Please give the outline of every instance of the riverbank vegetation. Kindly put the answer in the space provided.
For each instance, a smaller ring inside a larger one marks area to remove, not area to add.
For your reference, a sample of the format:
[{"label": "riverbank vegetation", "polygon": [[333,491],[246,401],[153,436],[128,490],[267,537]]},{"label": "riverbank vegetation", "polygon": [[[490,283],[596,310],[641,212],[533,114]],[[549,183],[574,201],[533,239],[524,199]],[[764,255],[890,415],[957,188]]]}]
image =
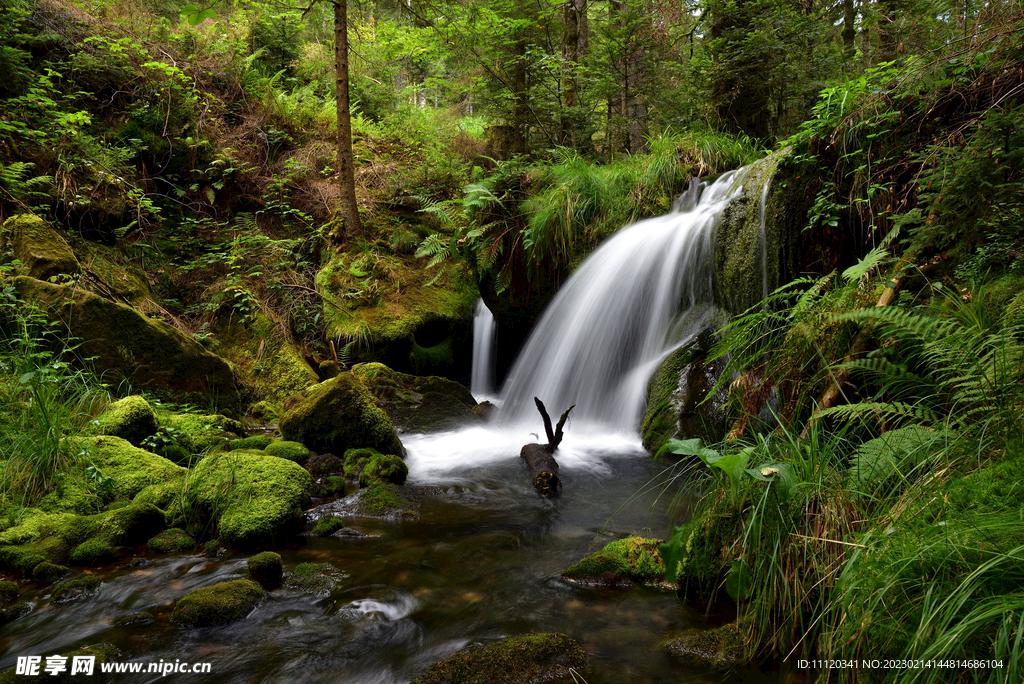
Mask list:
[{"label": "riverbank vegetation", "polygon": [[[660,547],[667,580],[688,597],[734,603],[744,660],[899,658],[999,662],[954,675],[964,681],[1016,682],[1022,678],[1024,528],[1019,472],[1024,451],[1024,16],[1018,3],[720,1],[515,4],[506,1],[365,3],[349,7],[352,145],[361,234],[351,233],[334,213],[340,200],[332,6],[318,2],[305,11],[274,2],[10,0],[0,10],[0,570],[48,584],[70,570],[122,560],[170,529],[178,547],[262,549],[296,536],[311,500],[364,487],[365,509],[414,516],[398,492],[406,474],[399,432],[479,423],[473,398],[454,382],[468,379],[473,303],[482,296],[499,322],[499,366],[505,367],[555,291],[597,245],[624,224],[668,212],[695,175],[706,179],[774,155],[722,226],[749,224],[760,192],[765,263],[716,278],[717,303],[744,301],[761,266],[779,288],[706,338],[699,362],[719,370],[704,407],[725,396],[721,434],[679,434],[668,414],[694,355],[670,357],[660,374],[653,442],[670,462],[668,490],[698,494],[699,503]],[[952,670],[825,670],[821,681],[947,681]],[[246,438],[245,430],[279,423],[290,441]],[[653,545],[631,536],[644,550],[643,583],[652,583]],[[736,249],[755,251],[756,234],[737,230]],[[340,413],[351,417],[348,433],[320,419]],[[613,547],[598,564],[624,565]]]}]

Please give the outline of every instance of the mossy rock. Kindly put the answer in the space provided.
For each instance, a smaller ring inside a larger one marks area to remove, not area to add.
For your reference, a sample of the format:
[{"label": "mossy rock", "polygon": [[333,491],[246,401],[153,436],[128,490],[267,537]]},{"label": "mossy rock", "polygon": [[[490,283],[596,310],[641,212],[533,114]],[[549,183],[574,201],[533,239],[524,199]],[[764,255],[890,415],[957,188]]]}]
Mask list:
[{"label": "mossy rock", "polygon": [[0,605],[0,626],[18,619],[31,612],[32,608],[29,604],[23,601],[18,601],[13,603],[5,605]]},{"label": "mossy rock", "polygon": [[369,461],[359,474],[359,481],[361,486],[368,486],[378,481],[400,485],[404,484],[408,475],[408,467],[402,459],[394,455],[378,455]]},{"label": "mossy rock", "polygon": [[247,414],[251,420],[264,424],[274,421],[278,418],[279,412],[278,404],[274,402],[262,400],[251,405],[248,410]]},{"label": "mossy rock", "polygon": [[178,444],[197,456],[213,450],[227,450],[231,440],[239,439],[244,435],[245,427],[240,421],[218,414],[173,413],[168,411],[158,410],[157,414],[161,427],[172,429],[176,435]]},{"label": "mossy rock", "polygon": [[70,543],[78,543],[71,551],[69,560],[76,565],[98,565],[116,561],[125,553],[124,547],[142,543],[166,527],[164,512],[151,504],[133,504],[125,507],[95,515],[79,518],[62,533],[63,538]]},{"label": "mossy rock", "polygon": [[[333,338],[361,339],[363,343],[353,356],[356,362],[378,361],[404,372],[425,372],[456,377],[468,371],[471,357],[473,308],[478,296],[475,281],[462,263],[446,268],[440,276],[427,270],[412,256],[376,255],[374,265],[367,262],[361,253],[340,253],[333,256],[317,275],[317,290],[342,303],[343,307],[325,307],[324,314],[327,325],[327,336]],[[350,296],[357,291],[368,293],[362,297]]]},{"label": "mossy rock", "polygon": [[678,389],[682,372],[690,361],[692,354],[692,345],[686,345],[671,353],[658,367],[648,383],[646,408],[640,431],[644,448],[655,454],[671,438],[678,435],[677,403],[673,398]]},{"label": "mossy rock", "polygon": [[104,246],[91,241],[86,241],[79,246],[79,253],[83,255],[83,270],[90,277],[83,280],[83,285],[93,292],[113,300],[122,301],[147,312],[151,309],[156,310],[146,276],[146,273],[136,266],[126,262],[126,258],[117,248]]},{"label": "mossy rock", "polygon": [[116,659],[121,655],[116,647],[108,643],[102,643],[83,647],[72,651],[65,651],[58,654],[68,658],[66,662],[70,665],[75,657],[95,658],[95,664],[92,674],[78,673],[74,675],[70,674],[70,666],[65,672],[49,676],[41,666],[39,676],[15,675],[15,667],[0,673],[0,684],[112,684],[119,679],[103,673],[100,664]]},{"label": "mossy rock", "polygon": [[115,497],[121,499],[132,499],[144,489],[152,485],[163,485],[181,479],[188,470],[158,455],[133,446],[122,438],[110,436],[85,437],[77,441],[76,446],[87,449],[86,461],[92,463],[107,477],[111,478]]},{"label": "mossy rock", "polygon": [[63,531],[69,523],[77,519],[76,515],[69,513],[53,513],[34,508],[27,508],[20,511],[20,519],[17,524],[0,532],[0,545],[19,545],[43,539],[57,534]]},{"label": "mossy rock", "polygon": [[61,234],[40,217],[30,214],[24,214],[11,217],[4,222],[3,229],[16,258],[20,260],[28,276],[41,280],[45,280],[62,275],[75,276],[81,272],[81,266],[72,249]]},{"label": "mossy rock", "polygon": [[32,574],[33,578],[46,584],[51,584],[61,579],[70,573],[70,569],[66,566],[47,562],[43,562],[36,566],[33,570]]},{"label": "mossy rock", "polygon": [[115,562],[120,559],[122,555],[126,550],[122,547],[116,546],[106,539],[97,538],[88,540],[76,546],[71,552],[69,558],[70,562],[76,565],[95,566]]},{"label": "mossy rock", "polygon": [[362,489],[354,496],[356,504],[355,515],[362,517],[385,518],[405,518],[416,517],[416,514],[412,511],[409,503],[400,493],[396,485],[377,480],[370,483],[366,488]]},{"label": "mossy rock", "polygon": [[661,541],[632,536],[627,538],[611,542],[600,551],[586,557],[561,573],[564,578],[581,583],[609,586],[623,586],[634,582],[642,584],[658,584],[664,579],[665,569],[658,547]]},{"label": "mossy rock", "polygon": [[0,581],[0,603],[11,603],[17,600],[19,593],[17,583],[13,581],[8,581]]},{"label": "mossy rock", "polygon": [[285,585],[290,588],[297,589],[306,593],[324,596],[329,595],[347,575],[330,563],[315,563],[311,562],[298,564],[285,579]]},{"label": "mossy rock", "polygon": [[245,449],[258,450],[266,450],[264,449],[275,441],[270,435],[254,435],[247,437],[231,441],[230,446],[230,450],[241,450]]},{"label": "mossy rock", "polygon": [[319,377],[291,342],[282,335],[279,325],[260,311],[244,320],[233,316],[217,327],[215,334],[224,355],[231,363],[250,395],[258,400],[278,404],[283,403],[288,397],[300,392],[319,381]]},{"label": "mossy rock", "polygon": [[314,476],[325,475],[344,472],[344,464],[342,460],[333,454],[329,453],[313,454],[305,464],[305,468]]},{"label": "mossy rock", "polygon": [[56,585],[51,593],[51,601],[58,603],[66,603],[85,599],[94,595],[98,590],[101,584],[101,578],[94,576],[85,576],[66,581]]},{"label": "mossy rock", "polygon": [[476,403],[469,390],[457,382],[438,376],[416,376],[395,371],[380,363],[366,363],[355,366],[351,373],[359,378],[380,403],[399,430],[412,433],[454,430],[469,424],[477,424],[481,422],[473,410]]},{"label": "mossy rock", "polygon": [[66,559],[70,548],[69,543],[56,536],[52,536],[47,538],[25,544],[0,546],[0,567],[20,574],[24,577],[30,577],[34,569],[40,564],[46,562],[59,563]]},{"label": "mossy rock", "polygon": [[86,291],[49,283],[21,275],[13,280],[18,293],[26,302],[38,306],[52,320],[66,326],[65,333],[82,340],[76,351],[81,358],[89,358],[93,370],[113,381],[125,380],[152,393],[175,401],[200,404],[212,403],[226,411],[237,412],[241,401],[232,370],[225,360],[207,351],[195,341],[163,321],[149,317],[124,304],[113,302]]},{"label": "mossy rock", "polygon": [[265,448],[265,452],[269,455],[299,463],[305,462],[310,457],[310,451],[302,443],[291,441],[282,440],[280,441],[274,441]]},{"label": "mossy rock", "polygon": [[365,448],[347,449],[344,455],[344,474],[347,478],[358,481],[363,469],[368,465],[371,460],[381,457],[383,455],[373,449]]},{"label": "mossy rock", "polygon": [[280,430],[286,440],[299,442],[319,453],[343,453],[352,447],[371,447],[381,452],[401,455],[405,453],[394,426],[390,419],[363,384],[352,373],[346,372],[310,388],[296,397],[298,403],[281,417]]},{"label": "mossy rock", "polygon": [[92,426],[94,434],[119,437],[126,440],[136,447],[140,446],[144,440],[157,432],[157,417],[155,412],[148,402],[141,396],[133,395],[119,400],[111,404],[107,411],[100,415],[95,421]]},{"label": "mossy rock", "polygon": [[183,530],[179,528],[172,528],[164,531],[148,540],[146,544],[147,548],[150,552],[163,554],[189,551],[195,548],[196,544],[195,540]]},{"label": "mossy rock", "polygon": [[465,650],[433,665],[412,684],[528,684],[535,682],[568,679],[571,675],[570,670],[579,671],[586,667],[587,657],[585,652],[573,639],[563,634],[554,633],[509,637],[482,647]]},{"label": "mossy rock", "polygon": [[688,630],[664,643],[664,647],[670,654],[682,658],[688,665],[716,669],[724,669],[745,664],[750,661],[745,654],[744,637],[735,622],[723,626],[707,630]]},{"label": "mossy rock", "polygon": [[301,531],[303,508],[309,500],[312,483],[310,474],[298,464],[257,451],[236,451],[207,456],[194,467],[188,479],[184,499],[194,508],[192,518],[208,519],[215,523],[222,543],[247,548],[251,548],[280,542]]},{"label": "mossy rock", "polygon": [[283,575],[283,564],[281,556],[275,552],[267,551],[250,557],[247,561],[247,568],[251,579],[266,589],[270,589],[280,586]]},{"label": "mossy rock", "polygon": [[338,476],[328,476],[318,479],[313,486],[313,495],[321,498],[326,497],[342,495],[346,492],[347,488],[346,478]]},{"label": "mossy rock", "polygon": [[310,532],[315,536],[325,537],[333,535],[337,531],[345,527],[345,522],[340,518],[332,516],[326,516],[317,520]]},{"label": "mossy rock", "polygon": [[112,624],[116,627],[132,627],[136,628],[149,625],[155,622],[155,617],[149,611],[141,611],[132,614],[121,616],[115,619]]},{"label": "mossy rock", "polygon": [[260,585],[250,580],[237,579],[194,590],[177,600],[171,616],[172,621],[184,625],[198,627],[226,624],[243,619],[257,606],[266,594]]}]

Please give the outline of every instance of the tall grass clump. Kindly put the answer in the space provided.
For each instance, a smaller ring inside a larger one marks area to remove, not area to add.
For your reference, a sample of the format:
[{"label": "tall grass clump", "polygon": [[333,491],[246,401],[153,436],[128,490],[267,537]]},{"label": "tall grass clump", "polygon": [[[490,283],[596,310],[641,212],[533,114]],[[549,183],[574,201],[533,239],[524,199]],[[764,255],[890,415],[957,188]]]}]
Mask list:
[{"label": "tall grass clump", "polygon": [[87,425],[99,406],[109,400],[106,390],[92,375],[71,366],[67,359],[74,351],[73,344],[48,324],[40,312],[17,300],[10,286],[1,291],[5,298],[0,311],[0,391],[0,502],[10,505],[30,506],[43,497],[61,477],[77,477],[82,467],[82,456],[70,439]]}]

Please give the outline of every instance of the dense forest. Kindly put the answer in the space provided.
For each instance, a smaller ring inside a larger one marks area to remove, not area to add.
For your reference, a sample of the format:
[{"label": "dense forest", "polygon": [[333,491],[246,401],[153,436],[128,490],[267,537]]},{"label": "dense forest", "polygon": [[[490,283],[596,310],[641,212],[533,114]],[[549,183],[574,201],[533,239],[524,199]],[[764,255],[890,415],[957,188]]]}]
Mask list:
[{"label": "dense forest", "polygon": [[122,664],[204,660],[213,670],[170,670],[189,681],[514,682],[542,681],[1021,682],[1024,672],[1024,223],[1024,11],[1019,2],[952,0],[712,0],[291,2],[265,0],[5,0],[0,6],[0,672],[0,681],[108,681],[108,670],[72,671],[71,658]]}]

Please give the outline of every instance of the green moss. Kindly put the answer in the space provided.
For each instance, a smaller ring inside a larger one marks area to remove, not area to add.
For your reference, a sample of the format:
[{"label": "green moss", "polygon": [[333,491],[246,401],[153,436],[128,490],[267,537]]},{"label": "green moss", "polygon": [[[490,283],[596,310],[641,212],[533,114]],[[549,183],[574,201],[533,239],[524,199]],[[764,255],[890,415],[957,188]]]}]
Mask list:
[{"label": "green moss", "polygon": [[510,637],[483,647],[462,651],[432,666],[412,684],[519,684],[523,682],[559,680],[570,678],[570,670],[584,670],[587,660],[586,654],[576,642],[564,634],[553,633]]},{"label": "green moss", "polygon": [[318,519],[311,532],[314,536],[319,536],[323,537],[330,536],[335,532],[345,526],[344,520],[337,517],[329,516]]},{"label": "green moss", "polygon": [[89,241],[85,241],[79,246],[80,252],[85,252],[83,259],[85,271],[91,276],[85,284],[92,291],[103,296],[128,303],[140,309],[156,308],[153,304],[148,284],[144,273],[133,265],[124,262],[126,258],[115,248],[108,247]]},{"label": "green moss", "polygon": [[0,546],[0,567],[19,573],[25,577],[30,577],[33,570],[40,564],[44,562],[58,563],[66,559],[69,549],[69,544],[61,538],[54,536],[18,546]]},{"label": "green moss", "polygon": [[[31,612],[31,606],[27,603],[23,601],[19,601],[12,604],[6,605],[0,605],[0,626],[24,616]],[[0,682],[5,681],[1,677]]]},{"label": "green moss", "polygon": [[346,576],[346,575],[330,563],[311,563],[298,564],[285,580],[285,585],[291,588],[300,590],[307,593],[326,596],[330,594]]},{"label": "green moss", "polygon": [[276,420],[279,413],[278,404],[270,401],[261,400],[250,406],[248,412],[248,416],[253,420],[265,424]]},{"label": "green moss", "polygon": [[326,476],[314,483],[313,494],[318,497],[326,497],[340,495],[344,494],[347,488],[346,478],[338,476]]},{"label": "green moss", "polygon": [[36,566],[33,570],[32,574],[33,578],[47,584],[51,584],[64,577],[71,572],[67,566],[47,562],[43,562]]},{"label": "green moss", "polygon": [[196,545],[195,540],[183,530],[179,528],[171,528],[149,539],[146,544],[149,551],[155,553],[172,553],[192,550]]},{"label": "green moss", "polygon": [[634,536],[609,543],[600,551],[586,557],[563,572],[562,577],[579,582],[607,585],[622,585],[634,582],[645,584],[657,584],[664,578],[665,570],[658,547],[660,541]]},{"label": "green moss", "polygon": [[312,455],[307,461],[305,465],[306,469],[314,476],[343,472],[344,466],[341,459],[333,454],[321,454]]},{"label": "green moss", "polygon": [[20,260],[29,276],[42,280],[61,275],[77,275],[81,270],[81,266],[67,242],[58,232],[41,218],[31,214],[11,216],[3,225],[3,232],[9,235],[15,256]]},{"label": "green moss", "polygon": [[274,552],[267,551],[251,556],[247,561],[247,568],[251,578],[267,589],[271,589],[280,585],[283,574],[283,564],[281,556]]},{"label": "green moss", "polygon": [[0,581],[0,603],[10,603],[15,601],[19,595],[17,584],[12,581]]},{"label": "green moss", "polygon": [[114,546],[109,540],[96,538],[88,540],[77,546],[71,551],[69,560],[76,565],[94,566],[118,561],[121,555],[121,547]]},{"label": "green moss", "polygon": [[47,513],[40,510],[31,508],[21,510],[21,518],[18,524],[0,532],[0,545],[15,544],[22,544],[34,541],[57,534],[63,530],[69,523],[78,517],[68,513]]},{"label": "green moss", "polygon": [[352,447],[372,447],[384,453],[405,454],[392,422],[363,384],[350,373],[346,372],[311,388],[300,395],[298,403],[281,418],[280,427],[285,439],[302,443],[312,450],[321,453],[343,453]]},{"label": "green moss", "polygon": [[119,437],[126,440],[135,446],[140,446],[146,438],[156,433],[157,429],[157,417],[155,411],[143,397],[137,395],[133,395],[114,402],[108,409],[95,420],[92,426],[92,434],[105,435]]},{"label": "green moss", "polygon": [[241,579],[221,583],[195,590],[178,599],[171,616],[171,620],[180,624],[197,627],[224,624],[243,619],[256,607],[265,595],[265,591],[257,583],[250,580]]},{"label": "green moss", "polygon": [[118,437],[103,436],[78,439],[78,446],[87,448],[86,462],[92,462],[107,477],[111,478],[116,498],[132,499],[146,487],[156,484],[164,484],[179,479],[186,473],[185,469],[160,456],[133,446],[125,440]]},{"label": "green moss", "polygon": [[230,450],[237,450],[250,449],[257,450],[263,450],[269,445],[274,442],[274,439],[268,435],[253,435],[242,439],[232,440],[230,444]]},{"label": "green moss", "polygon": [[365,448],[347,449],[344,454],[344,475],[350,479],[354,480],[358,480],[363,469],[375,458],[379,458],[383,455],[373,449]]},{"label": "green moss", "polygon": [[126,615],[115,618],[112,624],[116,627],[137,627],[149,625],[156,621],[154,617],[148,610]]},{"label": "green moss", "polygon": [[238,451],[208,456],[196,465],[189,477],[183,498],[191,509],[192,518],[209,519],[215,523],[222,542],[243,547],[252,547],[279,541],[300,530],[303,506],[308,502],[312,481],[308,472],[295,463],[256,451]]},{"label": "green moss", "polygon": [[158,455],[180,466],[187,467],[196,459],[189,450],[182,446],[175,444],[170,444],[157,450]]},{"label": "green moss", "polygon": [[138,493],[132,502],[137,505],[150,504],[162,509],[168,508],[173,502],[180,492],[184,484],[184,476],[174,480],[163,483],[151,485],[145,488]]},{"label": "green moss", "polygon": [[398,494],[394,485],[375,480],[367,488],[360,491],[359,496],[359,505],[361,514],[372,517],[400,517],[404,515],[407,505],[404,499]]},{"label": "green moss", "polygon": [[265,452],[270,455],[299,463],[303,463],[310,456],[310,451],[303,445],[297,442],[281,440],[273,442],[266,447]]},{"label": "green moss", "polygon": [[217,405],[230,412],[238,411],[240,400],[233,373],[226,361],[202,348],[197,342],[161,320],[144,315],[126,305],[110,301],[81,289],[75,289],[20,276],[13,280],[18,293],[26,302],[39,307],[46,316],[66,327],[65,332],[82,341],[76,351],[80,358],[90,358],[92,369],[112,382],[125,380],[136,386],[145,386],[149,393],[179,402]]},{"label": "green moss", "polygon": [[297,393],[318,382],[318,376],[288,339],[282,337],[281,327],[260,311],[253,316],[245,320],[234,317],[217,329],[216,334],[226,357],[233,365],[246,387],[258,400],[281,404],[290,396]]},{"label": "green moss", "polygon": [[408,467],[402,459],[394,455],[381,455],[371,459],[362,470],[359,476],[359,481],[362,486],[367,486],[376,481],[380,481],[400,485],[404,483],[408,475]]},{"label": "green moss", "polygon": [[749,660],[746,656],[743,635],[736,623],[729,624],[708,630],[689,630],[667,641],[664,646],[669,653],[685,660],[687,664],[716,669],[728,668],[743,664]]},{"label": "green moss", "polygon": [[83,599],[92,596],[99,588],[101,584],[101,578],[87,575],[82,577],[66,581],[59,584],[55,587],[51,593],[51,600],[57,603],[65,603]]},{"label": "green moss", "polygon": [[647,405],[640,431],[644,448],[655,454],[671,437],[676,435],[678,428],[675,405],[672,398],[678,388],[682,371],[691,360],[692,352],[692,345],[687,345],[673,352],[660,364],[648,383],[647,394]]},{"label": "green moss", "polygon": [[354,367],[351,372],[364,383],[396,425],[405,432],[446,431],[481,422],[473,411],[476,401],[465,387],[454,381],[436,376],[416,376],[398,372],[380,363],[364,363]]},{"label": "green moss", "polygon": [[423,347],[413,341],[410,353],[410,363],[415,373],[425,375],[444,372],[452,366],[454,361],[453,339],[449,336],[439,343],[429,347]]}]

